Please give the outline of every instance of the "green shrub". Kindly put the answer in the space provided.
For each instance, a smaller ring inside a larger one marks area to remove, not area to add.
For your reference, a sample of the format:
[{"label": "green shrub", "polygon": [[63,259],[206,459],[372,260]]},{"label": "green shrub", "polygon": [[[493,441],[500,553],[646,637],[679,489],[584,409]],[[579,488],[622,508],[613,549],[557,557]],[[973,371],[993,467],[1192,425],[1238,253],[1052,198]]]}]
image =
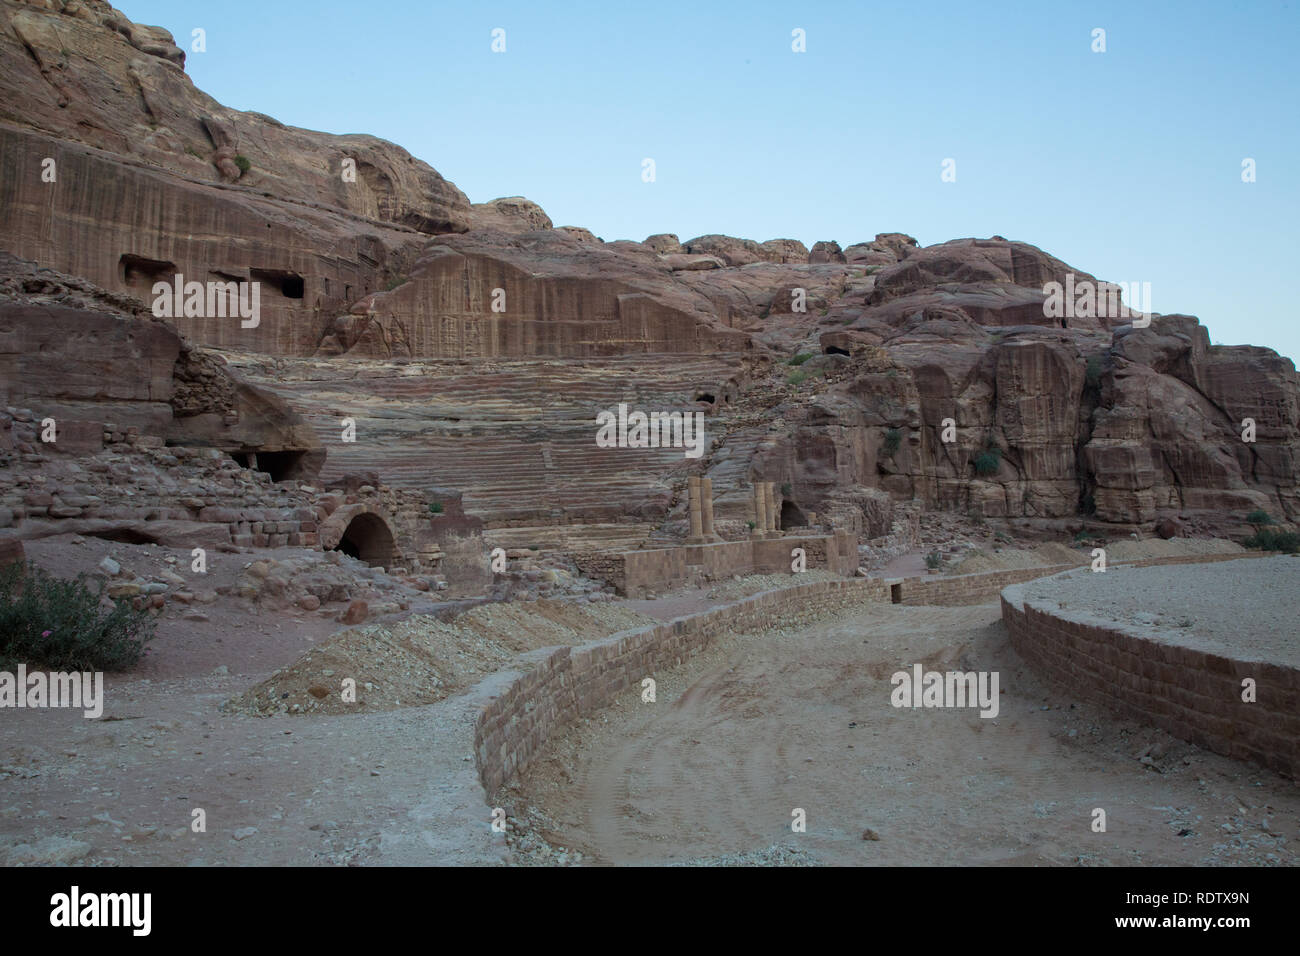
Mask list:
[{"label": "green shrub", "polygon": [[787,360],[786,364],[793,366],[797,366],[801,365],[808,360],[813,357],[813,353],[798,353]]},{"label": "green shrub", "polygon": [[444,510],[444,506],[442,502],[438,501],[433,501],[428,505],[428,509],[431,514],[441,514]]},{"label": "green shrub", "polygon": [[884,445],[884,449],[888,457],[893,457],[897,452],[901,445],[902,434],[900,429],[896,428],[891,428],[886,431]]},{"label": "green shrub", "polygon": [[116,598],[111,609],[102,605],[103,585],[92,589],[85,573],[72,580],[55,578],[32,563],[25,568],[15,562],[0,570],[0,667],[10,669],[19,662],[56,671],[121,671],[138,661],[143,656],[145,643],[153,637],[155,622],[149,610],[135,610],[129,598]]},{"label": "green shrub", "polygon": [[943,559],[942,555],[937,551],[933,551],[925,556],[925,563],[928,569],[937,569],[942,565]]},{"label": "green shrub", "polygon": [[1255,534],[1243,542],[1244,546],[1248,548],[1267,551],[1276,551],[1294,554],[1300,551],[1300,534],[1293,532],[1283,532],[1261,526],[1256,530]]},{"label": "green shrub", "polygon": [[235,156],[233,161],[242,174],[246,174],[251,168],[251,161],[246,157],[241,154]]},{"label": "green shrub", "polygon": [[976,473],[984,476],[995,474],[1000,467],[1001,453],[997,447],[989,446],[975,458],[974,463]]},{"label": "green shrub", "polygon": [[752,530],[756,528],[756,522],[752,520],[746,522],[749,529]]},{"label": "green shrub", "polygon": [[1261,509],[1256,509],[1246,516],[1246,521],[1253,525],[1270,525],[1274,523],[1270,515],[1265,511]]},{"label": "green shrub", "polygon": [[808,378],[808,373],[801,369],[790,374],[786,380],[787,384],[794,385],[799,385]]},{"label": "green shrub", "polygon": [[792,485],[789,483],[783,483],[780,488],[781,492],[784,497],[790,497],[792,494]]},{"label": "green shrub", "polygon": [[393,277],[385,284],[384,291],[388,292],[393,290],[409,281],[407,276]]}]

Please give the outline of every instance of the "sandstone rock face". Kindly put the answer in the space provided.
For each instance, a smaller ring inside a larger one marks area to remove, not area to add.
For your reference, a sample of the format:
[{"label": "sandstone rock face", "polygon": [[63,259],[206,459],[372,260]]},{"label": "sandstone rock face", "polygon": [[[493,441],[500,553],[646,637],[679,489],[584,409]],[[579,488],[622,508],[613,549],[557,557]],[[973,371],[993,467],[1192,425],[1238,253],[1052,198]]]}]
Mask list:
[{"label": "sandstone rock face", "polygon": [[474,204],[472,208],[472,228],[476,230],[489,229],[510,233],[524,233],[554,228],[551,219],[539,205],[523,197],[504,197],[482,204]]},{"label": "sandstone rock face", "polygon": [[847,263],[872,266],[891,265],[901,261],[917,248],[917,241],[912,237],[899,233],[883,233],[877,235],[874,241],[867,243],[859,243],[848,246],[843,252]]},{"label": "sandstone rock face", "polygon": [[562,233],[568,238],[581,243],[588,244],[599,244],[602,240],[585,227],[571,226],[556,227]]},{"label": "sandstone rock face", "polygon": [[[474,558],[482,536],[508,546],[584,550],[675,542],[686,532],[686,478],[711,477],[718,534],[745,537],[757,481],[775,484],[781,527],[803,527],[809,514],[874,539],[903,521],[904,502],[1056,526],[1077,518],[1167,531],[1264,508],[1284,522],[1300,519],[1300,389],[1292,362],[1262,347],[1213,348],[1194,316],[1157,316],[1147,329],[1120,315],[1051,315],[1046,284],[1097,280],[1025,242],[966,238],[927,247],[896,231],[846,245],[705,235],[681,243],[673,233],[606,243],[581,226],[556,227],[539,205],[517,196],[475,205],[432,169],[386,141],[292,129],[260,114],[229,110],[194,88],[183,71],[184,54],[164,31],[133,24],[100,0],[63,4],[0,0],[0,95],[24,111],[0,116],[0,247],[64,274],[0,267],[0,399],[19,410],[0,423],[0,454],[31,456],[42,417],[59,419],[59,444],[47,452],[71,460],[115,445],[200,447],[272,476],[372,474],[321,505],[324,522],[382,479],[416,498],[387,501],[407,553]],[[593,416],[622,402],[650,410],[705,414],[707,439],[698,459],[677,448],[597,448]],[[258,283],[260,320],[198,313],[154,321],[153,285],[181,274],[190,280]],[[151,518],[168,535],[219,533],[244,541],[317,531],[258,531],[227,501]],[[94,521],[67,500],[26,502],[27,489],[5,508],[42,512],[22,521]],[[418,494],[447,487],[445,520],[418,513]],[[356,441],[340,439],[340,419],[356,424]]]},{"label": "sandstone rock face", "polygon": [[705,299],[674,280],[667,266],[650,258],[572,237],[572,230],[561,229],[512,237],[473,233],[429,243],[407,282],[387,292],[374,293],[333,325],[321,343],[321,353],[393,357],[482,358],[516,356],[578,357],[646,352],[744,351],[753,347],[748,337],[712,319]]},{"label": "sandstone rock face", "polygon": [[685,251],[693,255],[709,255],[717,257],[730,266],[741,266],[763,260],[758,242],[721,235],[705,235],[690,240],[683,244]]},{"label": "sandstone rock face", "polygon": [[150,298],[153,283],[181,274],[193,281],[257,281],[261,287],[262,322],[254,329],[218,317],[181,319],[182,332],[202,343],[280,353],[308,353],[317,346],[327,319],[367,293],[382,288],[409,269],[425,235],[465,231],[472,221],[469,203],[460,191],[399,147],[370,136],[333,136],[284,126],[269,117],[227,109],[195,88],[180,66],[184,58],[161,30],[132,25],[104,2],[81,2],[64,6],[0,1],[0,101],[23,105],[23,113],[0,115],[0,229],[7,251],[113,290]]},{"label": "sandstone rock face", "polygon": [[683,248],[676,234],[657,234],[647,237],[644,241],[644,245],[648,246],[658,253],[664,255],[679,254],[683,252]]},{"label": "sandstone rock face", "polygon": [[[240,184],[280,201],[330,207],[359,216],[430,233],[464,231],[470,224],[470,206],[462,193],[400,147],[371,136],[335,136],[289,127],[267,116],[227,109],[193,86],[183,70],[185,57],[165,29],[132,24],[103,0],[85,0],[64,4],[0,2],[0,63],[0,102],[24,104],[24,116],[40,119],[30,125],[58,140],[74,142],[140,161],[187,179],[217,183],[221,177],[213,161],[216,151],[227,146],[248,160],[249,169],[240,176]],[[344,159],[355,163],[355,178],[344,178]]]},{"label": "sandstone rock face", "polygon": [[799,240],[775,239],[761,243],[759,249],[760,255],[767,261],[781,263],[806,263],[810,262],[808,249]]},{"label": "sandstone rock face", "polygon": [[846,259],[838,243],[833,241],[820,241],[815,243],[808,260],[812,264],[827,263],[845,263]]},{"label": "sandstone rock face", "polygon": [[232,452],[281,455],[278,471],[283,477],[306,477],[318,472],[325,453],[314,433],[278,396],[233,378],[220,360],[196,354],[169,323],[155,318],[137,301],[101,290],[89,283],[0,253],[0,404],[27,406],[39,412],[39,420],[53,419],[58,434],[49,451],[95,452],[116,434],[150,436],[160,445],[165,441]]}]

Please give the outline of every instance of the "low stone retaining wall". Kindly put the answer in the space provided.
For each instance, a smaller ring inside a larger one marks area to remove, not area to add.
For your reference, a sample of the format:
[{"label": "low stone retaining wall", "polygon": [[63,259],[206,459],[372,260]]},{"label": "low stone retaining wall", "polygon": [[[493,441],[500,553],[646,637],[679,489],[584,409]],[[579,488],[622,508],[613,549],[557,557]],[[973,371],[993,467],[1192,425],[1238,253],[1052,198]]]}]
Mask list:
[{"label": "low stone retaining wall", "polygon": [[612,703],[619,694],[640,692],[641,680],[678,665],[703,648],[717,635],[781,625],[797,609],[806,617],[810,606],[829,612],[866,602],[889,602],[887,586],[880,579],[818,582],[757,594],[733,604],[637,630],[621,632],[583,647],[544,648],[519,658],[525,669],[499,673],[476,688],[483,705],[475,725],[474,747],[482,783],[489,795],[527,767],[557,730]]},{"label": "low stone retaining wall", "polygon": [[894,602],[909,605],[960,605],[980,603],[992,600],[1007,586],[1047,576],[1077,567],[1077,565],[1058,565],[949,576],[933,576],[906,578],[901,583],[901,600]]},{"label": "low stone retaining wall", "polygon": [[[1156,725],[1180,738],[1217,753],[1262,765],[1293,779],[1300,779],[1300,669],[1278,664],[1232,658],[1156,640],[1117,624],[1075,619],[1051,602],[1026,601],[1022,585],[1011,585],[1001,593],[1002,616],[1016,651],[1040,674],[1082,698],[1090,699],[1124,716]],[[1251,677],[1256,683],[1256,702],[1242,701],[1242,679]],[[1141,565],[1193,563],[1179,559],[1141,561]]]},{"label": "low stone retaining wall", "polygon": [[[797,609],[806,620],[810,606],[828,612],[869,603],[961,605],[988,600],[1003,591],[1003,618],[1020,644],[1031,643],[1024,625],[1010,620],[1006,596],[1017,584],[1079,567],[1071,565],[1017,569],[957,576],[925,576],[894,580],[863,578],[817,582],[764,592],[727,605],[638,630],[622,632],[585,646],[539,649],[517,659],[518,668],[489,676],[471,692],[472,702],[480,708],[474,731],[473,748],[484,788],[490,795],[525,769],[545,747],[552,734],[613,702],[620,693],[639,693],[641,679],[681,664],[718,635],[785,624]],[[1236,554],[1150,559],[1133,563],[1143,565],[1191,563],[1260,556]],[[1297,714],[1300,684],[1292,684],[1288,699],[1291,715]],[[1268,672],[1255,665],[1252,675],[1263,685]],[[666,555],[682,549],[623,554]],[[795,546],[793,537],[764,543]],[[1033,648],[1021,652],[1034,664]],[[1300,728],[1300,717],[1291,716],[1292,724]],[[1171,663],[1160,656],[1149,661]],[[1148,720],[1145,710],[1133,714]],[[1101,684],[1113,678],[1096,677]]]}]

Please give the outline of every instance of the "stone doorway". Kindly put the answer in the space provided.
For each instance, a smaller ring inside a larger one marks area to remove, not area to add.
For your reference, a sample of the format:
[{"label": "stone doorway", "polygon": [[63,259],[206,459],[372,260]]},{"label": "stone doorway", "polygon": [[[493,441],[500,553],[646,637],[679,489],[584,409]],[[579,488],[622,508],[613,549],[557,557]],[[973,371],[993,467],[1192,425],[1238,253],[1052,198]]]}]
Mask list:
[{"label": "stone doorway", "polygon": [[396,543],[387,523],[382,518],[370,513],[361,513],[352,518],[334,549],[363,561],[373,567],[390,567],[396,563],[397,551]]}]

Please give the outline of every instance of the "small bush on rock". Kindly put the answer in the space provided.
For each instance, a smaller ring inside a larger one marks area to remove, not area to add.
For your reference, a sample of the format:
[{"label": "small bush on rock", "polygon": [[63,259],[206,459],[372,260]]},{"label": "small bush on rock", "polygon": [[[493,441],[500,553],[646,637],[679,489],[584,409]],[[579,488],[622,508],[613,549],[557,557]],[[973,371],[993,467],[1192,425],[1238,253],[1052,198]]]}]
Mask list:
[{"label": "small bush on rock", "polygon": [[1283,532],[1260,526],[1254,535],[1243,542],[1245,547],[1258,550],[1284,552],[1290,554],[1300,553],[1300,534],[1293,532]]},{"label": "small bush on rock", "polygon": [[154,636],[155,622],[149,610],[135,610],[129,598],[116,598],[110,609],[101,602],[104,587],[91,588],[84,573],[73,580],[55,578],[31,563],[25,568],[15,562],[0,570],[0,667],[10,669],[19,662],[59,671],[121,671],[138,662],[144,652],[144,644]]}]

